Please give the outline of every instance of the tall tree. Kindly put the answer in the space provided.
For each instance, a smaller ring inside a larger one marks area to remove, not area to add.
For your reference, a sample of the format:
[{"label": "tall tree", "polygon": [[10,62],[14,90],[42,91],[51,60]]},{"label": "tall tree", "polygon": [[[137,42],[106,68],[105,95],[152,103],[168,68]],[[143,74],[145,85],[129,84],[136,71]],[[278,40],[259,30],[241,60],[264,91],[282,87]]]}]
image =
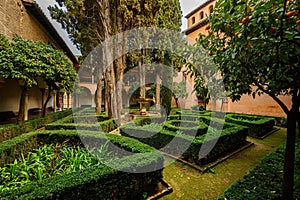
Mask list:
[{"label": "tall tree", "polygon": [[25,108],[25,100],[28,89],[38,84],[37,83],[36,77],[40,77],[42,72],[40,68],[41,64],[40,60],[36,60],[38,48],[34,42],[26,40],[17,36],[13,38],[13,41],[5,52],[6,56],[4,57],[8,58],[6,63],[1,63],[1,73],[4,78],[8,78],[17,79],[21,84],[21,93],[19,109],[17,121],[21,124],[24,119]]},{"label": "tall tree", "polygon": [[[240,99],[243,94],[259,95],[263,93],[267,94],[275,100],[280,106],[287,116],[287,134],[284,167],[284,176],[282,194],[282,199],[293,199],[295,149],[296,127],[297,120],[299,126],[300,118],[299,108],[300,102],[300,18],[299,12],[300,8],[300,0],[285,0],[281,1],[271,0],[262,1],[250,0],[235,0],[229,1],[223,0],[219,0],[216,4],[213,15],[209,18],[209,25],[211,34],[207,37],[201,36],[198,44],[204,46],[209,50],[220,70],[223,76],[224,83],[233,101]],[[291,98],[291,109],[277,95],[289,95]]]},{"label": "tall tree", "polygon": [[165,110],[168,116],[171,110],[171,105],[173,93],[173,69],[177,71],[181,69],[182,65],[181,58],[178,54],[178,48],[182,47],[185,43],[184,39],[181,34],[174,34],[174,32],[180,32],[182,14],[180,4],[178,0],[171,0],[167,1],[164,1],[156,17],[156,26],[166,30],[162,32],[160,31],[156,37],[160,38],[160,42],[156,45],[158,49],[158,62],[168,66],[163,68],[160,74],[163,86],[161,90],[161,103]]},{"label": "tall tree", "polygon": [[[104,66],[109,65],[104,73],[100,69],[100,74],[105,73],[105,101],[108,113],[110,117],[120,117],[122,102],[122,82],[125,65],[125,52],[121,57],[114,60],[112,64],[108,64],[106,60],[108,60],[112,57],[114,58],[118,51],[124,52],[127,44],[125,32],[124,31],[144,26],[149,26],[153,25],[153,18],[158,9],[159,1],[152,1],[148,0],[138,1],[114,0],[108,1],[99,0],[95,1],[86,1],[80,0],[76,1],[68,0],[57,0],[60,6],[64,6],[64,8],[57,6],[50,8],[53,18],[57,19],[73,38],[74,42],[78,44],[84,56],[86,56],[95,46],[117,34],[123,35],[123,40],[112,41],[113,43],[105,48],[106,55],[102,55]],[[102,90],[101,84],[98,84],[97,90]],[[102,77],[98,77],[98,81],[102,81]],[[112,47],[114,48],[109,52],[106,51]],[[96,103],[98,109],[100,105]]]},{"label": "tall tree", "polygon": [[42,71],[41,76],[43,80],[47,86],[47,97],[43,105],[42,112],[43,110],[43,116],[47,115],[46,114],[46,108],[48,103],[51,98],[51,93],[54,91],[58,91],[62,89],[69,93],[72,92],[76,79],[77,74],[76,71],[71,63],[63,52],[54,48],[50,45],[45,44],[42,42],[36,43],[39,47],[39,52],[37,52],[38,58],[42,63],[40,67]]},{"label": "tall tree", "polygon": [[[151,26],[160,26],[163,24],[162,20],[158,23],[159,19],[163,18],[163,14],[174,12],[174,7],[176,12],[180,13],[176,15],[172,14],[168,15],[168,23],[171,24],[175,21],[176,25],[176,29],[180,29],[180,17],[181,19],[180,6],[178,0],[173,0],[169,2],[165,0],[154,1],[148,0],[133,1],[129,0],[119,0],[103,1],[99,0],[93,1],[89,0],[87,1],[79,0],[75,1],[69,0],[55,0],[64,8],[56,6],[50,8],[53,18],[57,19],[73,38],[74,42],[78,44],[84,56],[86,56],[94,47],[116,34],[126,34],[125,30],[129,30],[136,28]],[[121,96],[122,92],[122,80],[125,68],[125,54],[119,58],[114,60],[113,65],[108,66],[106,72],[101,72],[105,74],[105,100],[108,113],[110,117],[118,117],[120,114],[122,104],[122,100]],[[108,56],[113,56],[118,51],[122,51],[124,52],[127,45],[127,36],[123,35],[124,40],[118,41],[112,45],[115,48],[109,54],[113,55],[103,55],[103,65],[105,66],[105,59],[108,59]],[[170,4],[168,8],[161,11],[161,7]],[[101,84],[98,84],[98,90],[102,89]],[[165,28],[175,28],[170,26],[164,25]],[[159,11],[161,18],[157,17]],[[113,113],[114,109],[118,113]],[[170,17],[176,17],[175,20]],[[97,78],[101,80],[102,76]],[[96,107],[99,106],[96,101]]]}]

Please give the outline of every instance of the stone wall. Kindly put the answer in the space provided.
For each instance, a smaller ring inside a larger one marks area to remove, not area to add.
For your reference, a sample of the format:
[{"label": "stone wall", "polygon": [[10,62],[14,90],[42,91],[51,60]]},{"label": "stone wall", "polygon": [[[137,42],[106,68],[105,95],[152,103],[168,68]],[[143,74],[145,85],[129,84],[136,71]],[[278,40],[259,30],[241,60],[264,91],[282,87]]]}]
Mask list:
[{"label": "stone wall", "polygon": [[10,39],[12,39],[14,35],[18,35],[26,39],[31,40],[37,41],[39,40],[43,41],[47,44],[49,43],[60,49],[58,44],[46,30],[42,25],[25,7],[21,0],[0,0],[0,33],[4,34]]},{"label": "stone wall", "polygon": [[[271,97],[266,94],[262,94],[264,95],[258,96],[254,99],[248,95],[243,95],[239,102],[232,102],[229,98],[228,103],[223,103],[222,111],[241,113],[245,113],[262,115],[275,116],[286,117],[286,115],[281,108]],[[214,5],[216,1],[213,1],[201,9],[192,14],[188,19],[188,28],[189,28],[196,24],[200,21],[199,13],[202,11],[207,14],[208,12],[209,6]],[[207,35],[209,30],[205,30],[206,25],[205,25],[193,31],[188,33],[187,37],[189,44],[194,44],[197,38],[200,33]],[[221,106],[222,102],[220,100],[215,102],[212,101],[207,105],[207,109],[212,110],[221,111]],[[279,98],[289,109],[291,106],[291,96],[279,96]],[[192,102],[194,97],[191,96],[187,97],[187,101]],[[193,25],[191,22],[193,17],[195,17],[195,22]],[[183,106],[187,108],[191,106],[189,106]]]}]

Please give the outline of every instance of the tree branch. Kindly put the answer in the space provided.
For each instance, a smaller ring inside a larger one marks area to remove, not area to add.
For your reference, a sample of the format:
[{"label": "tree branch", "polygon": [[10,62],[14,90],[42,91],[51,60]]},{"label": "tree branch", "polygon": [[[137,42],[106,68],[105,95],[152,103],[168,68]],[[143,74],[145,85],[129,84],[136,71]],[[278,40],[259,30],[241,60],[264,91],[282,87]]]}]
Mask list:
[{"label": "tree branch", "polygon": [[286,114],[288,114],[289,110],[285,104],[274,94],[270,92],[264,88],[256,81],[254,81],[254,84],[262,91],[267,94],[277,102]]}]

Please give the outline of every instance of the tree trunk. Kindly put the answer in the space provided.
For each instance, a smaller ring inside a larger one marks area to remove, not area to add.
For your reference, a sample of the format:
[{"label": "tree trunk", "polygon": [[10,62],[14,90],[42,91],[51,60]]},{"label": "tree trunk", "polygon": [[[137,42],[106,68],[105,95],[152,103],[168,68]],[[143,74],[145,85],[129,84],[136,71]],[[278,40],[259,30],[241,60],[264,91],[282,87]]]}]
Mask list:
[{"label": "tree trunk", "polygon": [[97,84],[97,87],[95,97],[96,110],[95,110],[97,114],[101,114],[102,104],[102,80],[100,77]]},{"label": "tree trunk", "polygon": [[300,138],[300,113],[298,113],[297,116],[298,132],[298,138]]},{"label": "tree trunk", "polygon": [[296,129],[297,114],[299,114],[299,107],[294,105],[294,102],[292,108],[288,113],[287,116],[287,134],[286,145],[285,154],[284,167],[283,188],[282,195],[282,199],[287,200],[292,200],[293,198],[294,178],[294,170],[295,150]]},{"label": "tree trunk", "polygon": [[26,86],[22,86],[21,98],[20,99],[19,106],[19,110],[18,114],[17,123],[20,124],[24,121],[24,112],[28,112],[26,111],[25,110],[25,100],[27,91],[27,87]]},{"label": "tree trunk", "polygon": [[42,112],[42,116],[45,117],[46,115],[46,108],[48,103],[51,98],[51,94],[52,90],[50,89],[49,88],[47,98],[43,105]]},{"label": "tree trunk", "polygon": [[121,118],[121,114],[123,107],[123,100],[122,96],[123,84],[124,66],[124,56],[122,56],[117,60],[116,79],[117,83],[116,84],[116,103],[117,101],[116,110],[116,118],[119,119]]},{"label": "tree trunk", "polygon": [[173,98],[175,99],[176,107],[177,108],[179,108],[178,99],[177,97]]},{"label": "tree trunk", "polygon": [[116,3],[116,7],[117,7],[116,11],[117,27],[117,32],[120,37],[119,39],[118,37],[116,48],[117,46],[116,52],[118,55],[114,58],[117,58],[116,66],[115,71],[116,79],[117,83],[116,84],[117,110],[116,114],[118,119],[121,119],[121,115],[123,107],[123,99],[122,95],[123,87],[123,79],[125,66],[126,56],[127,37],[127,33],[123,31],[125,30],[125,28],[123,15],[122,14],[118,12],[118,7],[119,8],[121,4],[121,0],[117,0]]}]

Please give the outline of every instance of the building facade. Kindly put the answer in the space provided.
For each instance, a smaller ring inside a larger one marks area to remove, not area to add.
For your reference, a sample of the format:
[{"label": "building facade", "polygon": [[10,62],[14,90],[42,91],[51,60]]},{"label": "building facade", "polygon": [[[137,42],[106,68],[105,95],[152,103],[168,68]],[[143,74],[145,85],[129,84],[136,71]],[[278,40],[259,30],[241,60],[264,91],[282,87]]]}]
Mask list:
[{"label": "building facade", "polygon": [[[42,41],[47,44],[50,44],[56,48],[64,52],[72,63],[74,67],[78,67],[78,62],[77,58],[57,31],[43,11],[35,1],[31,0],[0,0],[0,33],[5,35],[8,39],[12,39],[14,35],[17,35],[28,40],[38,41]],[[21,92],[21,88],[19,83],[17,80],[0,78],[0,111],[12,111],[17,114],[19,107],[19,103]],[[27,106],[27,110],[34,108],[42,108],[43,101],[45,100],[45,90],[48,90],[42,83],[37,86],[30,89],[26,97]],[[47,107],[52,107],[55,112],[57,107],[61,109],[72,107],[72,99],[71,95],[61,91],[57,91],[52,94],[52,98]],[[28,117],[28,112],[25,112],[25,121]]]},{"label": "building facade", "polygon": [[[212,110],[221,111],[241,113],[245,113],[262,115],[275,116],[281,116],[285,117],[286,115],[281,108],[271,97],[266,94],[262,94],[261,96],[257,96],[254,100],[251,95],[243,95],[239,101],[233,102],[229,99],[221,101],[221,100],[215,102],[211,101],[208,106],[208,109]],[[188,27],[184,32],[187,37],[190,44],[194,44],[196,40],[200,33],[206,35],[208,34],[208,30],[206,30],[207,22],[208,24],[207,18],[213,11],[216,1],[217,0],[207,0],[189,13],[185,17],[188,21]],[[291,107],[291,96],[278,96],[288,107]]]}]

